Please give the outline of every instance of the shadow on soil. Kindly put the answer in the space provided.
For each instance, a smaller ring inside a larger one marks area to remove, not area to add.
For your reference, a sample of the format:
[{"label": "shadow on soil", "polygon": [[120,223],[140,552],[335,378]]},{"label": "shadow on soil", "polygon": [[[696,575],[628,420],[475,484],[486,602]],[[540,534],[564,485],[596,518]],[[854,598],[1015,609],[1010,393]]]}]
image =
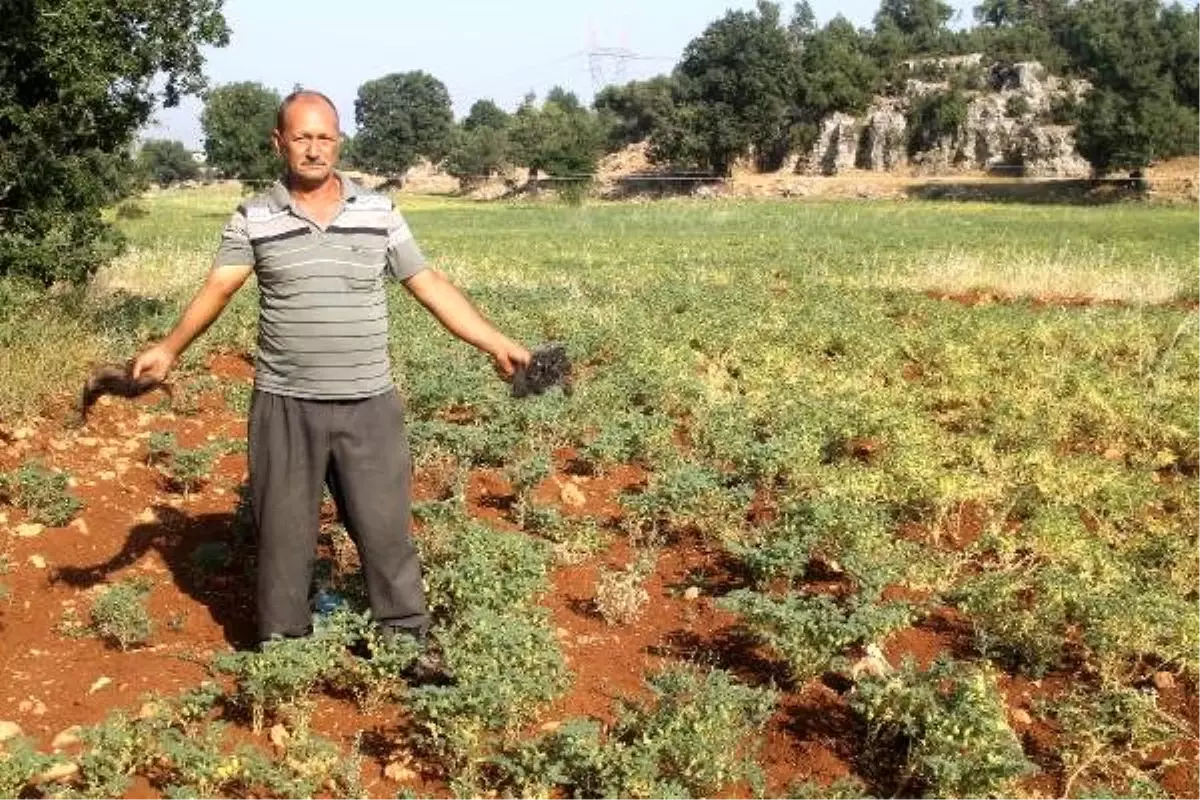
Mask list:
[{"label": "shadow on soil", "polygon": [[1119,180],[1064,179],[1014,183],[962,182],[933,181],[908,187],[905,192],[910,199],[1029,204],[1094,206],[1134,201],[1144,201],[1150,197],[1146,183],[1137,179]]},{"label": "shadow on soil", "polygon": [[247,542],[238,541],[234,513],[203,514],[191,516],[169,506],[154,506],[156,521],[137,524],[131,531],[121,551],[106,561],[88,566],[64,566],[56,570],[53,581],[85,589],[108,581],[111,576],[131,566],[152,551],[158,551],[171,573],[173,584],[182,592],[206,606],[229,644],[240,650],[256,645],[253,548]]}]

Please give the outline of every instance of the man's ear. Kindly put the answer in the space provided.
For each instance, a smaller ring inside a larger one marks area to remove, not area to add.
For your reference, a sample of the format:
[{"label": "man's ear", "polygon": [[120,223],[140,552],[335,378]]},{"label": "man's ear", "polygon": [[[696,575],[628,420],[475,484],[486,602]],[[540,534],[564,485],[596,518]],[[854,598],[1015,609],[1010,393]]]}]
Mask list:
[{"label": "man's ear", "polygon": [[273,129],[271,135],[271,141],[272,147],[277,156],[283,157],[283,144],[281,132],[277,129]]}]

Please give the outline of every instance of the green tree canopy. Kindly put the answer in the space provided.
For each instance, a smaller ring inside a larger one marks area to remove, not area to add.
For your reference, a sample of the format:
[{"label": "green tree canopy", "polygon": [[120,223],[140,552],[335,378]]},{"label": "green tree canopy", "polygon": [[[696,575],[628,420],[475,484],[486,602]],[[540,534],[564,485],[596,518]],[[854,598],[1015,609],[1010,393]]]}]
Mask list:
[{"label": "green tree canopy", "polygon": [[858,113],[865,109],[880,86],[880,73],[869,52],[869,38],[858,31],[846,18],[838,14],[824,28],[808,36],[800,58],[798,101],[805,119],[814,120],[833,112]]},{"label": "green tree canopy", "polygon": [[473,103],[466,118],[462,121],[462,129],[471,131],[482,128],[488,128],[494,130],[503,130],[507,128],[511,120],[511,115],[499,107],[496,103],[489,99],[481,99]]},{"label": "green tree canopy", "polygon": [[116,237],[100,218],[101,207],[122,192],[133,172],[129,154],[133,136],[149,119],[157,104],[176,105],[182,95],[199,91],[203,86],[201,46],[227,44],[229,34],[217,0],[113,0],[101,4],[84,0],[24,0],[4,4],[0,40],[0,275],[21,275],[49,284],[58,280],[81,281],[117,250]]},{"label": "green tree canopy", "polygon": [[755,11],[731,11],[688,44],[674,75],[680,87],[681,102],[662,133],[652,141],[651,153],[656,159],[702,167],[727,176],[735,159],[753,150],[761,166],[768,168],[782,159],[787,144],[797,78],[797,64],[789,35],[781,24],[779,5],[760,0]]},{"label": "green tree canopy", "polygon": [[511,139],[513,164],[528,168],[531,172],[542,171],[553,177],[577,177],[594,175],[603,146],[603,133],[597,115],[581,105],[573,95],[556,87],[549,93],[546,101],[538,108],[534,96],[528,96],[514,115],[509,134]]},{"label": "green tree canopy", "polygon": [[205,137],[204,147],[209,165],[226,176],[252,182],[266,181],[277,177],[280,171],[279,159],[272,149],[271,138],[281,97],[276,91],[256,82],[239,82],[216,87],[207,93],[201,117],[201,124]]},{"label": "green tree canopy", "polygon": [[1195,151],[1197,135],[1196,100],[1194,96],[1197,31],[1193,12],[1189,30],[1186,11],[1164,8],[1158,0],[1081,0],[1072,10],[1070,27],[1064,32],[1065,45],[1079,71],[1095,85],[1080,108],[1077,135],[1079,150],[1100,174],[1117,169],[1139,170],[1157,159]]},{"label": "green tree canopy", "polygon": [[356,138],[357,157],[363,168],[390,176],[401,176],[423,156],[435,162],[444,158],[450,146],[454,120],[449,94],[440,80],[422,70],[403,73],[393,73],[365,83],[359,88],[355,106],[355,115],[358,131]]},{"label": "green tree canopy", "polygon": [[140,171],[150,180],[164,186],[195,178],[199,172],[198,166],[183,143],[176,140],[151,139],[144,142],[138,152],[137,159]]},{"label": "green tree canopy", "polygon": [[593,107],[601,116],[606,132],[606,148],[612,152],[630,144],[645,140],[669,118],[673,110],[676,85],[673,79],[668,76],[657,76],[645,81],[632,81],[624,85],[604,87],[594,98]]}]

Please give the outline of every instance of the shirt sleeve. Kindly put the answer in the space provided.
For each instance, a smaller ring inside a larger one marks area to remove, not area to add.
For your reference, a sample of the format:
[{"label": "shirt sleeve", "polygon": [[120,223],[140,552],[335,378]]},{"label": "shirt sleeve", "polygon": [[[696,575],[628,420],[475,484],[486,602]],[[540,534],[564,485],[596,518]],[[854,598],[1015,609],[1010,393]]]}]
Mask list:
[{"label": "shirt sleeve", "polygon": [[253,248],[249,238],[246,217],[243,209],[239,208],[231,217],[222,232],[221,240],[214,261],[214,267],[233,265],[241,266],[254,264],[255,260]]},{"label": "shirt sleeve", "polygon": [[398,211],[393,210],[389,216],[385,274],[398,281],[406,280],[427,267],[427,262],[417,245],[407,224]]}]

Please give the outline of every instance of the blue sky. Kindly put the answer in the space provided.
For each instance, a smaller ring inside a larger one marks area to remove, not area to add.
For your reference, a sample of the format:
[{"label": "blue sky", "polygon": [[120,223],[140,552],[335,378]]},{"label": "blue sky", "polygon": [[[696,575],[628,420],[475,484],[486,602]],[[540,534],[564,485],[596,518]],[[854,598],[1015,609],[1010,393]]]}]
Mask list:
[{"label": "blue sky", "polygon": [[[286,94],[296,84],[326,92],[338,106],[345,131],[354,131],[354,100],[360,84],[389,73],[423,69],[441,80],[450,92],[456,116],[462,117],[476,99],[489,98],[511,111],[529,90],[541,96],[558,84],[591,101],[595,77],[603,82],[621,82],[670,72],[687,43],[730,9],[752,9],[756,3],[727,0],[425,0],[344,0],[340,3],[312,0],[225,0],[224,12],[232,33],[228,47],[208,50],[205,71],[212,85],[247,80],[257,81]],[[201,147],[200,101],[189,97],[176,109],[163,109],[142,137],[176,138],[193,148]],[[820,23],[840,12],[860,26],[868,25],[878,6],[878,0],[810,0]],[[637,59],[589,58],[588,51],[602,48],[630,50]],[[973,2],[951,1],[960,14],[959,24],[970,22]],[[792,0],[782,3],[785,15],[790,15]]]}]

